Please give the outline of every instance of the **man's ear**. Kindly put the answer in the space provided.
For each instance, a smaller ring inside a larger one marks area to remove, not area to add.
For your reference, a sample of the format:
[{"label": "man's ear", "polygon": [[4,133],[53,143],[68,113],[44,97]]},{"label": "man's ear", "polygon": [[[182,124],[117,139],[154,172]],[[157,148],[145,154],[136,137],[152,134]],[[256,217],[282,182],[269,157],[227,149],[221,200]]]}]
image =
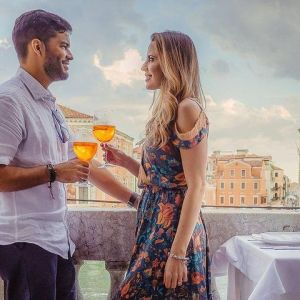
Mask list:
[{"label": "man's ear", "polygon": [[34,53],[39,56],[43,56],[43,55],[45,52],[45,46],[43,42],[41,40],[37,39],[33,39],[30,44],[31,47]]}]

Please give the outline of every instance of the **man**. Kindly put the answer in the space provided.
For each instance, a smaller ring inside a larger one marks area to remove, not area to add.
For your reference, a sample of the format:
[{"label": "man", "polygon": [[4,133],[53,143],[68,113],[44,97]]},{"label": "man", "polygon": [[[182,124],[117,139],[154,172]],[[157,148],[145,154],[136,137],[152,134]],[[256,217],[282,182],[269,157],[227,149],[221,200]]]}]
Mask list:
[{"label": "man", "polygon": [[20,300],[75,299],[75,273],[71,258],[75,247],[69,237],[66,221],[66,197],[63,183],[82,181],[88,178],[89,164],[76,159],[68,160],[68,145],[69,133],[61,113],[57,108],[55,99],[47,88],[52,82],[68,78],[69,63],[73,58],[70,48],[69,34],[72,30],[71,25],[64,19],[54,14],[41,10],[34,10],[23,14],[16,20],[12,36],[20,67],[15,77],[0,86],[0,250],[0,275],[7,283],[7,299],[12,300]]},{"label": "man", "polygon": [[[73,158],[72,144],[69,140],[70,135],[66,124],[48,87],[52,82],[68,78],[69,63],[73,58],[70,48],[70,34],[73,28],[66,20],[54,14],[41,10],[35,10],[24,13],[16,20],[12,35],[20,66],[16,76],[0,86],[0,253],[0,275],[7,283],[6,296],[8,300],[64,300],[75,299],[75,273],[71,258],[75,247],[69,236],[66,221],[66,197],[63,183],[83,181],[89,177],[89,164]],[[90,180],[104,191],[136,208],[139,196],[120,184],[107,170],[97,168],[96,161],[91,168]]]}]

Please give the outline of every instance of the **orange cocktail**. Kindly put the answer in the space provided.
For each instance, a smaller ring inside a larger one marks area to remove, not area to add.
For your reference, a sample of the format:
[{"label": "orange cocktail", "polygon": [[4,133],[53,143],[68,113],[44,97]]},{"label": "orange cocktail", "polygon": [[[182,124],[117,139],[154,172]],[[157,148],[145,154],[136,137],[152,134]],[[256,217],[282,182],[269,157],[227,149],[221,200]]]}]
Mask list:
[{"label": "orange cocktail", "polygon": [[116,127],[113,125],[94,125],[93,128],[93,133],[96,138],[101,142],[105,143],[111,141],[114,136],[116,131]]},{"label": "orange cocktail", "polygon": [[90,161],[95,155],[97,151],[97,143],[93,142],[77,141],[76,140],[73,144],[73,148],[74,152],[78,158],[79,159],[83,161]]}]

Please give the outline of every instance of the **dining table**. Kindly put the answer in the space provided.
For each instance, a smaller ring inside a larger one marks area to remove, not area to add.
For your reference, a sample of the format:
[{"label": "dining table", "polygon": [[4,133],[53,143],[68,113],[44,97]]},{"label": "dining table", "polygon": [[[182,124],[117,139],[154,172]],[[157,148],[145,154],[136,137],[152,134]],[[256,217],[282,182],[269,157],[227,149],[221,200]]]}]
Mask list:
[{"label": "dining table", "polygon": [[294,244],[279,243],[273,244],[254,238],[255,234],[245,236],[235,236],[231,238],[219,247],[212,257],[212,275],[216,277],[228,275],[227,300],[300,300],[300,245]]}]

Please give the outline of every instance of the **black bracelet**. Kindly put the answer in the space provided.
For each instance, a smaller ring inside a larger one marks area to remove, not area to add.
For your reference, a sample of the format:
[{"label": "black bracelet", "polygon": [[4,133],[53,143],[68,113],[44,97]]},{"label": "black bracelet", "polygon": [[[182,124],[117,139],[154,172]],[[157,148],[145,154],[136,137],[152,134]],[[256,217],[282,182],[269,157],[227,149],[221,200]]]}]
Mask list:
[{"label": "black bracelet", "polygon": [[53,165],[51,164],[47,164],[47,168],[49,175],[49,183],[51,183],[55,181],[56,179],[56,172]]},{"label": "black bracelet", "polygon": [[49,187],[51,197],[52,197],[53,200],[54,198],[54,196],[52,190],[52,184],[56,179],[56,172],[53,165],[51,164],[47,164],[47,168],[49,176],[48,189]]},{"label": "black bracelet", "polygon": [[130,197],[128,202],[127,203],[128,206],[131,207],[136,207],[134,206],[137,200],[140,196],[140,195],[134,192],[133,192]]}]

